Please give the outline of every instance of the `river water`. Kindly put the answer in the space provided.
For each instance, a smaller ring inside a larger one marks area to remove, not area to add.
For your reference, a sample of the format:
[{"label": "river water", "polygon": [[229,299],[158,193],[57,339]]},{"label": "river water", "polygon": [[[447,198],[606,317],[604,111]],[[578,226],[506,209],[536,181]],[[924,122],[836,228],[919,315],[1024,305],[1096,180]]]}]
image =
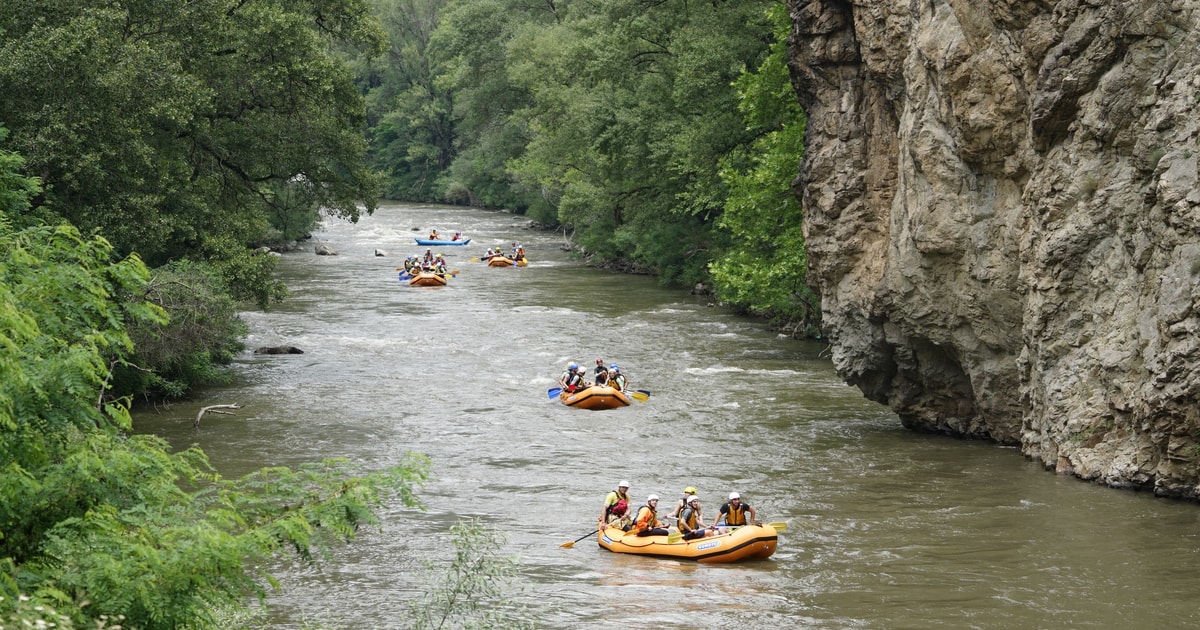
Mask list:
[{"label": "river water", "polygon": [[[274,627],[398,628],[431,577],[423,562],[448,562],[448,529],[461,518],[477,518],[507,532],[505,553],[520,557],[517,601],[534,609],[540,627],[683,626],[702,628],[1111,628],[1200,626],[1200,509],[1193,505],[1094,486],[1044,471],[1010,448],[907,432],[893,414],[837,379],[823,344],[779,338],[761,324],[647,279],[586,268],[562,251],[563,235],[529,230],[518,216],[465,208],[387,203],[357,224],[331,220],[304,250],[283,256],[279,270],[294,296],[269,312],[247,312],[251,347],[289,344],[303,349],[304,355],[243,355],[238,384],[204,392],[193,401],[135,415],[136,430],[162,435],[179,449],[197,443],[224,476],[342,456],[376,469],[417,451],[432,458],[434,479],[419,492],[425,511],[396,506],[383,511],[384,523],[336,553],[335,562],[312,568],[286,563],[275,570],[284,588],[269,600]],[[608,553],[588,537],[567,550],[560,545],[592,531],[603,497],[621,479],[630,479],[635,501],[659,493],[665,512],[686,486],[696,485],[708,516],[736,489],[764,521],[787,521],[777,552],[770,560],[734,565],[705,565]],[[634,388],[652,391],[649,401],[604,413],[566,408],[545,395],[570,359],[591,366],[596,358],[620,364]],[[444,288],[416,288],[398,283],[394,269],[430,228],[471,236],[470,246],[440,248],[460,274]],[[531,264],[525,268],[490,268],[468,259],[515,241],[526,245]],[[235,416],[206,415],[198,431],[191,426],[200,406],[241,403]],[[313,256],[316,243],[328,243],[339,255]]]}]

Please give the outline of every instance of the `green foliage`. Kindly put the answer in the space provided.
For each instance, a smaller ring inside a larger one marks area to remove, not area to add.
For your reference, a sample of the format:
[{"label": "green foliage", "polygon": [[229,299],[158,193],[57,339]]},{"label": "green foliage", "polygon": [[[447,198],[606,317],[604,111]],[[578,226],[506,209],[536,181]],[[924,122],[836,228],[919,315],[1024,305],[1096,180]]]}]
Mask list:
[{"label": "green foliage", "polygon": [[791,187],[803,150],[805,118],[791,90],[786,65],[786,37],[791,24],[783,7],[774,7],[770,14],[775,24],[776,39],[769,57],[753,72],[745,72],[736,83],[740,97],[739,108],[749,129],[759,135],[753,142],[722,157],[720,175],[730,190],[719,225],[732,239],[724,253],[710,265],[717,296],[734,307],[752,313],[798,322],[806,334],[819,334],[820,321],[817,298],[806,285],[807,259],[802,228],[803,212]]},{"label": "green foliage", "polygon": [[452,94],[435,81],[440,59],[430,43],[444,0],[373,0],[373,8],[388,35],[389,47],[382,59],[370,61],[359,80],[368,92],[371,164],[385,175],[385,196],[413,200],[439,200],[434,188],[437,178],[449,165],[453,154]]},{"label": "green foliage", "polygon": [[134,366],[119,366],[115,369],[113,389],[118,393],[143,393],[156,397],[180,397],[195,385],[214,385],[228,382],[233,373],[220,367],[229,364],[244,346],[241,340],[247,329],[238,314],[238,304],[231,298],[222,281],[212,266],[184,261],[178,261],[155,270],[145,289],[145,298],[168,314],[170,318],[166,323],[136,323],[128,328],[135,345]]},{"label": "green foliage", "polygon": [[[475,520],[458,522],[450,529],[456,554],[445,570],[441,581],[430,589],[422,600],[409,605],[411,620],[407,627],[417,630],[431,630],[445,628],[472,628],[517,629],[538,627],[537,620],[529,609],[512,603],[512,583],[517,574],[518,563],[516,558],[495,555],[504,542],[499,534]],[[437,573],[437,568],[430,564],[430,573]]]},{"label": "green foliage", "polygon": [[[530,3],[517,0],[441,0],[407,0],[396,6],[427,8],[415,22],[439,24],[427,40],[423,30],[388,27],[403,54],[388,66],[402,69],[382,78],[368,97],[377,109],[372,146],[377,165],[391,173],[390,194],[511,208],[544,223],[560,223],[593,261],[627,261],[658,274],[663,283],[690,283],[708,279],[711,262],[729,248],[746,244],[715,223],[727,209],[732,179],[722,174],[749,168],[758,150],[791,150],[763,145],[759,136],[781,128],[787,116],[802,135],[803,121],[786,80],[781,33],[774,27],[787,17],[782,4],[769,0],[732,3],[620,0],[599,3]],[[453,143],[428,150],[447,124]],[[759,69],[745,83],[736,84],[745,68]],[[739,186],[754,185],[755,177],[736,182]],[[432,190],[426,187],[432,173],[437,175]],[[450,163],[434,166],[434,155]]]},{"label": "green foliage", "polygon": [[208,266],[219,279],[220,287],[231,295],[233,299],[253,303],[264,310],[270,304],[284,299],[288,294],[285,283],[272,277],[277,262],[274,257],[261,251],[248,249],[229,239],[214,239],[205,239],[202,252],[210,262]]},{"label": "green foliage", "polygon": [[310,218],[318,208],[352,219],[375,206],[379,181],[364,165],[363,104],[345,67],[330,51],[333,41],[378,50],[382,34],[361,0],[272,0],[232,4],[218,0],[113,1],[104,4],[10,0],[0,4],[0,116],[12,132],[13,148],[26,159],[28,172],[39,174],[47,190],[34,209],[40,213],[51,209],[86,233],[98,230],[123,254],[136,251],[153,266],[194,254],[206,239],[228,238],[244,245],[272,235],[271,222],[303,208]]},{"label": "green foliage", "polygon": [[[37,179],[23,176],[19,173],[25,163],[24,159],[19,155],[13,152],[0,150],[0,216],[15,218],[23,215],[29,210],[31,198],[41,190],[40,183]],[[0,143],[7,138],[9,132],[4,126],[0,124]]]},{"label": "green foliage", "polygon": [[41,436],[58,436],[69,427],[81,430],[93,428],[128,428],[128,416],[121,411],[104,409],[99,402],[108,378],[110,364],[127,358],[133,347],[123,327],[132,321],[163,322],[164,316],[157,307],[127,298],[139,293],[148,276],[144,265],[135,256],[111,263],[111,246],[102,238],[85,239],[71,226],[28,228],[17,232],[0,216],[0,248],[7,254],[0,266],[0,364],[6,377],[0,381],[0,428],[13,432],[15,442],[0,446],[0,462],[37,462],[47,457]]},{"label": "green foliage", "polygon": [[85,626],[77,626],[71,618],[44,604],[32,602],[27,596],[21,596],[14,602],[6,602],[4,597],[0,597],[0,610],[9,610],[8,616],[0,616],[0,628],[54,628],[58,630],[73,630],[77,628],[92,628],[96,630],[121,630],[123,618],[110,619],[105,616],[95,619],[92,624]]},{"label": "green foliage", "polygon": [[[547,192],[558,208],[558,220],[573,227],[580,246],[602,259],[625,258],[659,273],[663,282],[684,281],[705,275],[714,219],[720,215],[727,190],[717,171],[721,155],[752,140],[736,113],[737,96],[732,84],[743,66],[756,64],[766,54],[764,8],[769,2],[723,3],[643,2],[620,0],[578,13],[569,9],[553,25],[521,31],[508,48],[522,55],[510,54],[509,79],[534,97],[530,104],[512,114],[531,135],[523,153],[508,162],[515,177]],[[650,242],[665,235],[672,240]]]},{"label": "green foliage", "polygon": [[383,60],[359,60],[359,83],[367,94],[371,166],[385,174],[385,197],[509,208],[520,213],[532,208],[543,218],[555,220],[538,190],[515,180],[507,170],[506,160],[522,151],[528,135],[508,118],[512,111],[527,102],[529,96],[507,79],[505,42],[512,39],[514,29],[542,20],[543,8],[505,0],[461,2],[442,0],[375,0],[374,8],[389,35],[391,47]]},{"label": "green foliage", "polygon": [[[427,478],[429,463],[418,455],[381,472],[361,473],[344,460],[332,460],[296,469],[268,468],[236,481],[215,475],[202,452],[193,449],[173,454],[163,439],[131,434],[127,404],[109,398],[110,367],[128,360],[133,348],[127,329],[165,325],[163,310],[142,296],[168,294],[163,287],[154,287],[145,266],[135,256],[112,261],[112,247],[102,238],[83,239],[71,226],[16,229],[0,216],[0,245],[8,255],[0,265],[0,428],[0,620],[68,619],[76,627],[105,627],[109,619],[140,629],[214,627],[213,611],[241,607],[247,595],[263,596],[274,580],[259,569],[269,557],[286,552],[312,562],[333,545],[351,539],[361,527],[376,523],[374,509],[395,499],[417,506],[414,488]],[[204,274],[185,266],[172,271],[193,282]]]}]

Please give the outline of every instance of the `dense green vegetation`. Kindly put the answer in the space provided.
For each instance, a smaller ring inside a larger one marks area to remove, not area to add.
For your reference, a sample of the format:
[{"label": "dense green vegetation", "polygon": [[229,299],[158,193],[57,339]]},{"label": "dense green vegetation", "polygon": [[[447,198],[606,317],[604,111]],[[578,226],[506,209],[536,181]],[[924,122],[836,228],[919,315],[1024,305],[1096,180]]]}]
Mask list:
[{"label": "dense green vegetation", "polygon": [[373,0],[392,44],[386,58],[363,66],[359,82],[367,96],[372,165],[384,174],[389,197],[505,207],[547,224],[560,226],[594,262],[651,270],[666,284],[711,283],[722,300],[746,311],[797,322],[802,333],[815,334],[820,323],[815,298],[805,286],[806,267],[800,209],[789,187],[800,160],[805,120],[788,83],[784,42],[789,26],[784,4],[771,0],[696,3],[685,0],[625,0],[528,3],[521,0]]},{"label": "dense green vegetation", "polygon": [[177,394],[239,348],[238,299],[267,304],[282,293],[271,277],[272,259],[249,248],[259,241],[300,235],[315,223],[318,208],[351,218],[375,201],[376,181],[362,161],[361,102],[348,73],[329,51],[332,39],[378,42],[378,29],[363,6],[353,2],[172,2],[104,4],[13,1],[0,7],[0,249],[0,523],[0,627],[216,628],[216,615],[277,584],[264,570],[270,558],[287,552],[308,560],[377,521],[373,510],[387,501],[418,506],[414,490],[427,476],[428,464],[420,455],[383,471],[363,471],[337,459],[292,469],[269,468],[235,481],[216,475],[200,450],[172,452],[163,440],[131,433],[128,392],[151,386]]},{"label": "dense green vegetation", "polygon": [[[127,402],[106,397],[113,366],[126,360],[134,350],[127,328],[145,322],[162,322],[165,312],[144,298],[151,276],[138,257],[114,258],[112,246],[101,237],[85,238],[71,225],[14,228],[7,218],[0,218],[0,245],[7,254],[0,273],[0,478],[0,620],[12,617],[22,593],[78,623],[107,617],[137,628],[211,627],[214,607],[240,604],[247,594],[262,594],[272,579],[259,573],[262,560],[285,550],[310,560],[315,550],[352,537],[360,526],[374,522],[372,509],[393,497],[415,506],[414,486],[425,478],[428,464],[418,457],[385,471],[359,475],[347,461],[329,461],[295,470],[271,467],[240,480],[227,480],[214,473],[198,450],[172,453],[161,438],[132,435]],[[37,183],[5,170],[3,180],[19,186],[0,189],[8,203],[21,207]],[[2,160],[9,168],[20,164],[19,158],[5,153]]]},{"label": "dense green vegetation", "polygon": [[18,225],[52,217],[66,219],[86,234],[97,229],[120,253],[137,252],[152,268],[175,258],[200,255],[225,257],[227,243],[243,246],[273,235],[295,237],[312,227],[315,207],[352,219],[377,196],[377,182],[363,162],[362,103],[348,70],[329,51],[333,41],[378,51],[383,35],[361,0],[260,0],[238,3],[210,0],[93,3],[8,0],[0,6],[0,121],[12,131],[9,148],[25,157],[28,172],[41,178],[47,189],[17,221]]},{"label": "dense green vegetation", "polygon": [[[87,3],[53,0],[6,0],[0,11],[0,356],[0,626],[52,621],[62,627],[206,628],[217,624],[214,613],[274,584],[260,569],[279,552],[309,558],[374,521],[373,508],[388,500],[416,506],[415,491],[429,467],[419,455],[387,471],[360,471],[341,460],[223,480],[196,449],[174,454],[157,438],[131,435],[129,406],[136,395],[183,396],[190,387],[228,377],[220,368],[242,349],[238,310],[250,304],[265,308],[287,293],[272,275],[275,260],[256,246],[303,237],[325,214],[354,221],[382,196],[501,207],[559,227],[594,261],[648,269],[667,283],[710,283],[722,300],[747,311],[800,322],[800,330],[815,332],[819,316],[807,287],[801,209],[789,189],[802,149],[804,118],[789,90],[783,44],[789,25],[780,1],[584,0],[170,0]],[[438,628],[458,614],[501,625],[463,593],[498,600],[511,564],[486,565],[477,550],[498,544],[477,527],[465,527],[457,562],[491,567],[485,575],[452,572],[413,623]]]},{"label": "dense green vegetation", "polygon": [[[119,377],[113,386],[176,396],[195,383],[211,382],[220,372],[212,369],[239,347],[236,310],[216,305],[202,321],[184,312],[212,295],[266,306],[285,295],[284,287],[272,278],[273,259],[252,249],[253,244],[299,238],[315,226],[321,211],[353,220],[376,204],[380,182],[364,161],[363,102],[349,69],[333,51],[334,44],[367,53],[382,50],[384,34],[363,0],[260,0],[238,3],[209,0],[91,3],[14,0],[0,4],[0,124],[12,132],[2,147],[24,157],[23,173],[37,177],[45,186],[20,212],[8,207],[6,215],[15,228],[68,222],[85,235],[103,235],[119,257],[135,253],[152,268],[172,265],[158,277],[186,275],[198,296],[166,295],[161,282],[152,298],[174,315],[207,324],[194,347],[137,357],[137,367],[155,371],[154,378]],[[138,331],[139,342],[173,333],[150,326]]]}]

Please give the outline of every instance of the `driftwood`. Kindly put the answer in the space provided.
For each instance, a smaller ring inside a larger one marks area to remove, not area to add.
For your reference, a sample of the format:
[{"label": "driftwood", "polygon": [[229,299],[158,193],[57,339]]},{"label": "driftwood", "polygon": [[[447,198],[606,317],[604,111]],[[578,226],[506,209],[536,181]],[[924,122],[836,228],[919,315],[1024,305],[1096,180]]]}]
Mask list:
[{"label": "driftwood", "polygon": [[228,404],[214,405],[201,408],[194,422],[194,428],[198,428],[202,417],[209,412],[217,414],[232,415],[237,415],[229,411],[222,411],[222,409],[239,409],[241,405],[235,404]]}]

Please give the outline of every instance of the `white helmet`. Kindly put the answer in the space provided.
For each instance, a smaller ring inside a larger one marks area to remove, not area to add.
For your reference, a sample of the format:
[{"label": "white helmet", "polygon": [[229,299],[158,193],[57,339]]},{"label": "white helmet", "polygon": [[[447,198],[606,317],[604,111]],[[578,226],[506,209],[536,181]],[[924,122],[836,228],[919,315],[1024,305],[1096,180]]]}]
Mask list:
[{"label": "white helmet", "polygon": [[729,495],[729,500],[737,499],[741,499],[739,493],[735,492],[731,492]]},{"label": "white helmet", "polygon": [[647,503],[659,500],[659,496],[652,494],[650,495],[649,495],[647,499]]},{"label": "white helmet", "polygon": [[618,488],[622,487],[627,488],[631,487],[630,486],[629,482],[626,480],[621,480],[618,484]]},{"label": "white helmet", "polygon": [[694,502],[698,501],[698,496],[694,495],[689,495],[689,496],[685,498],[685,505],[689,505]]}]

